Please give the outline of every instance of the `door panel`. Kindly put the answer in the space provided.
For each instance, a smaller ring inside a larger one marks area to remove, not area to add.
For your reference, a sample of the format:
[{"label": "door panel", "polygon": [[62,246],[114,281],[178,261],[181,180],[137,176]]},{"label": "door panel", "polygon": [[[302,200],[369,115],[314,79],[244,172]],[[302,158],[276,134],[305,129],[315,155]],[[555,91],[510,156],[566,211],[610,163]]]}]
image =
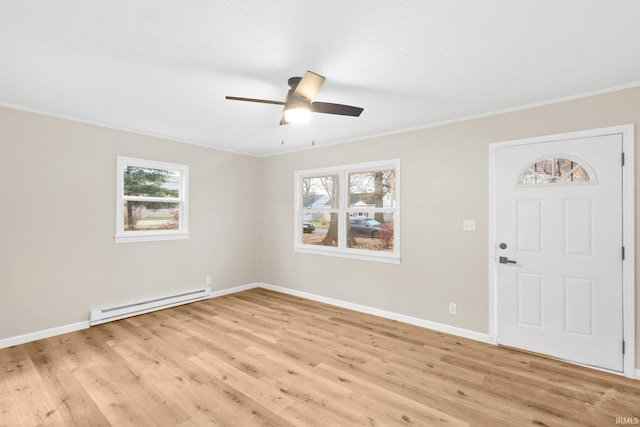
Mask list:
[{"label": "door panel", "polygon": [[593,237],[594,233],[593,210],[594,198],[586,198],[584,199],[565,199],[563,202],[563,243],[564,255],[572,255],[593,256]]},{"label": "door panel", "polygon": [[565,316],[564,323],[564,329],[565,333],[575,334],[587,337],[593,337],[594,311],[594,297],[593,293],[594,289],[594,284],[593,280],[573,277],[564,277],[564,312]]},{"label": "door panel", "polygon": [[622,196],[621,135],[602,136],[504,147],[496,149],[496,244],[505,243],[506,249],[496,249],[498,257],[516,261],[508,264],[497,263],[497,341],[501,344],[546,354],[570,361],[622,372]]},{"label": "door panel", "polygon": [[517,239],[519,252],[540,252],[542,248],[542,200],[519,200],[517,203]]},{"label": "door panel", "polygon": [[542,283],[542,276],[538,274],[523,273],[519,273],[517,287],[518,313],[518,323],[522,325],[538,327],[542,327],[543,312]]}]

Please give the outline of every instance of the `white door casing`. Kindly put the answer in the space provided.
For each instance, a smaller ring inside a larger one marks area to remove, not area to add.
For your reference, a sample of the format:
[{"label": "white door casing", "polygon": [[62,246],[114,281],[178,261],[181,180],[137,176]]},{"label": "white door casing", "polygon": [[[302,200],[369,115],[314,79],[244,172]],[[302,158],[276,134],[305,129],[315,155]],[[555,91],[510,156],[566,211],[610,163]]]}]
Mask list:
[{"label": "white door casing", "polygon": [[[490,273],[492,312],[490,335],[497,343],[549,355],[577,363],[618,372],[634,377],[633,349],[628,344],[624,355],[622,349],[623,341],[634,344],[633,302],[633,262],[622,261],[622,249],[625,245],[627,258],[633,251],[633,234],[629,235],[628,220],[623,224],[623,201],[634,197],[623,186],[634,174],[624,173],[621,162],[621,154],[628,146],[624,140],[634,128],[605,129],[493,144],[490,151],[491,180]],[[523,183],[518,179],[531,165],[544,158],[567,158],[578,168],[588,172],[589,182]]]}]

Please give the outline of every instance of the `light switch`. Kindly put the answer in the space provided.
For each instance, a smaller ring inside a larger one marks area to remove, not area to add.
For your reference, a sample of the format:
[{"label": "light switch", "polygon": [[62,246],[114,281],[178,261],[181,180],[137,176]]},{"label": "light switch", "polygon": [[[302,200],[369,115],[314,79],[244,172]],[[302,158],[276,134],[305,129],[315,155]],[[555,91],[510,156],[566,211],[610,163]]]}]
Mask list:
[{"label": "light switch", "polygon": [[464,219],[462,222],[462,227],[463,231],[475,232],[476,230],[476,220],[472,219]]}]

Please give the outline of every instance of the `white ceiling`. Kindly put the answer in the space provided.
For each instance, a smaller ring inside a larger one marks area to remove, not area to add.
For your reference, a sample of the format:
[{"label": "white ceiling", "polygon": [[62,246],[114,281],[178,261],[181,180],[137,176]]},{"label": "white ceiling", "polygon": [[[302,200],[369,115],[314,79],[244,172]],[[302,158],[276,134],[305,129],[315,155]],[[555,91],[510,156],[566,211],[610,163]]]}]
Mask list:
[{"label": "white ceiling", "polygon": [[[283,0],[0,0],[0,104],[237,152],[261,156],[316,146],[341,142],[563,98],[640,84],[640,1],[636,0],[329,0],[319,1]],[[227,95],[284,101],[289,76],[301,76],[308,69],[328,78],[316,100],[360,106],[365,110],[359,118],[317,114],[310,125],[278,126],[282,106],[224,100]]]}]

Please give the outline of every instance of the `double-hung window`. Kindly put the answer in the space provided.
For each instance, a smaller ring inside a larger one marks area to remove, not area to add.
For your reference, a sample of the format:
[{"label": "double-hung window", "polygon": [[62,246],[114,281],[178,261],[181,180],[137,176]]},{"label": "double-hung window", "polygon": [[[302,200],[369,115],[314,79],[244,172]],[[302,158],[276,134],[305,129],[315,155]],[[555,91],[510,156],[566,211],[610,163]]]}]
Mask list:
[{"label": "double-hung window", "polygon": [[399,231],[400,227],[399,196],[399,185],[400,179],[399,160],[384,161],[341,166],[320,169],[297,171],[295,175],[295,233],[294,250],[298,252],[311,253],[394,263],[400,263]]},{"label": "double-hung window", "polygon": [[188,225],[188,166],[162,162],[118,156],[117,161],[117,173],[116,230],[115,239],[116,243],[159,240],[184,239],[189,238]]}]

